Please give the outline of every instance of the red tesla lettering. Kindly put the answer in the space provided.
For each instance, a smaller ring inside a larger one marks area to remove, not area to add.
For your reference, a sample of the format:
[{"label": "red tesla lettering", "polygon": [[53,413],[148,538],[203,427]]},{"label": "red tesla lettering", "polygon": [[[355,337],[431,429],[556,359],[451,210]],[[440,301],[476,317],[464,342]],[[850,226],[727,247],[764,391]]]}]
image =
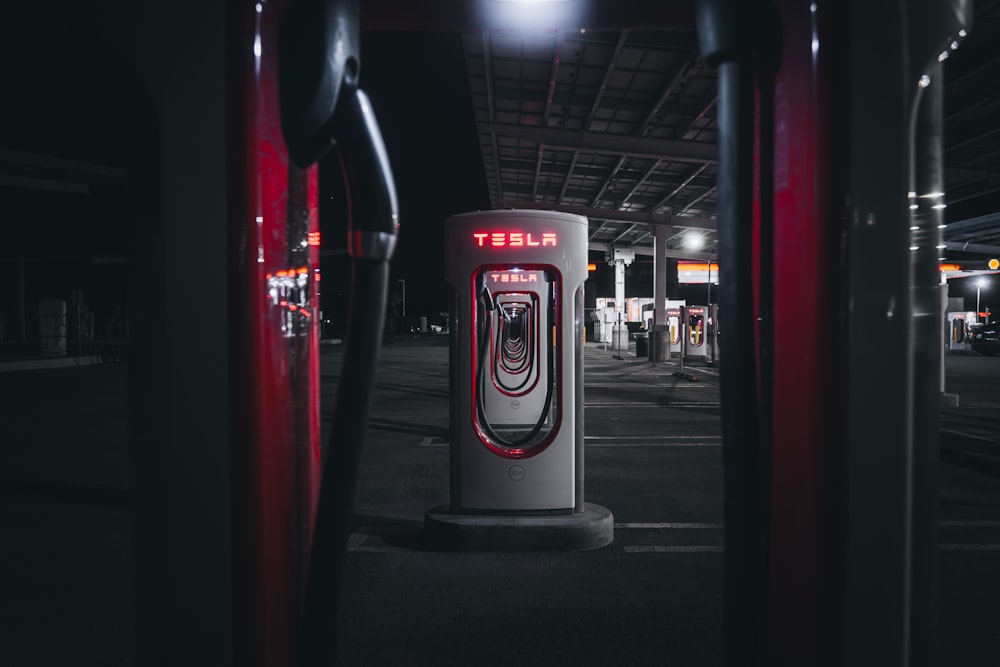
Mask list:
[{"label": "red tesla lettering", "polygon": [[498,248],[503,247],[556,247],[558,243],[558,234],[553,232],[542,233],[539,241],[533,233],[513,232],[476,232],[472,234],[478,247],[483,247],[487,245]]}]

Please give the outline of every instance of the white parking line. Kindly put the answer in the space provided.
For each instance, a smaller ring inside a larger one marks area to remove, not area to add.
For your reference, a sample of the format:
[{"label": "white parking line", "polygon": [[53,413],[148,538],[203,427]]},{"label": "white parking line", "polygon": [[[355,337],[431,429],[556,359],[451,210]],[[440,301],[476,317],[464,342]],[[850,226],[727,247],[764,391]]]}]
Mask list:
[{"label": "white parking line", "polygon": [[1000,527],[1000,521],[986,520],[976,520],[962,521],[941,521],[939,525],[953,527]]},{"label": "white parking line", "polygon": [[956,430],[941,428],[940,433],[947,433],[964,437],[971,439],[987,442],[993,444],[1000,444],[996,439]]},{"label": "white parking line", "polygon": [[[655,546],[651,545],[643,545],[639,546],[625,546],[623,550],[627,553],[720,553],[724,550],[722,546],[710,545]],[[940,544],[939,549],[943,551],[1000,551],[1000,544]]]},{"label": "white parking line", "polygon": [[585,402],[585,408],[620,408],[624,407],[633,408],[653,408],[657,409],[689,407],[708,408],[716,408],[721,407],[721,402],[703,402],[688,401],[684,402],[672,402],[667,404],[663,404],[651,402],[613,402],[601,403]]},{"label": "white parking line", "polygon": [[720,523],[690,523],[678,522],[656,523],[632,522],[614,523],[614,529],[721,529],[724,525]]},{"label": "white parking line", "polygon": [[705,435],[683,434],[663,434],[661,435],[648,435],[626,436],[585,436],[585,440],[617,440],[621,439],[640,440],[650,440],[654,439],[658,440],[677,439],[717,440],[721,437],[718,435]]},{"label": "white parking line", "polygon": [[588,383],[585,383],[585,389],[597,388],[644,389],[649,388],[706,389],[711,388],[715,389],[714,385],[690,384],[658,383],[628,382],[630,383]]},{"label": "white parking line", "polygon": [[699,545],[687,545],[683,546],[628,546],[624,547],[624,553],[720,553],[724,550],[722,546]]},{"label": "white parking line", "polygon": [[669,448],[717,447],[722,447],[722,443],[718,441],[690,441],[686,442],[680,441],[659,441],[631,442],[632,438],[627,438],[623,436],[621,442],[596,442],[586,443],[588,448],[596,448],[594,447],[609,448],[638,447]]},{"label": "white parking line", "polygon": [[1000,551],[1000,544],[942,544],[938,547],[943,551]]}]

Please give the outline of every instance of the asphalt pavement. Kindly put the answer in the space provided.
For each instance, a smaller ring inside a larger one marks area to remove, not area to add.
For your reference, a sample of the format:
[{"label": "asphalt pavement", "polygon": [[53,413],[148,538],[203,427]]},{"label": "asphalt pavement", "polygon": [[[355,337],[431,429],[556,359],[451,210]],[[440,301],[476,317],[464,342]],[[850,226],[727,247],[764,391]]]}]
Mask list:
[{"label": "asphalt pavement", "polygon": [[[718,370],[696,363],[687,365],[699,381],[675,378],[676,363],[652,364],[629,353],[617,355],[592,342],[586,346],[586,500],[609,508],[614,513],[615,539],[608,547],[582,552],[450,553],[431,550],[421,536],[424,513],[448,501],[448,356],[445,336],[406,336],[385,340],[359,482],[355,526],[350,542],[339,641],[340,665],[718,665],[720,660],[722,584],[722,502]],[[93,366],[0,373],[0,618],[0,662],[6,665],[132,665],[129,500],[126,363]],[[947,391],[959,394],[959,407],[942,410],[942,525],[938,615],[942,665],[994,664],[1000,649],[1000,489],[1000,359],[952,353],[947,360]],[[338,380],[341,346],[322,348],[322,391],[327,405]],[[323,413],[325,437],[331,415]]]}]

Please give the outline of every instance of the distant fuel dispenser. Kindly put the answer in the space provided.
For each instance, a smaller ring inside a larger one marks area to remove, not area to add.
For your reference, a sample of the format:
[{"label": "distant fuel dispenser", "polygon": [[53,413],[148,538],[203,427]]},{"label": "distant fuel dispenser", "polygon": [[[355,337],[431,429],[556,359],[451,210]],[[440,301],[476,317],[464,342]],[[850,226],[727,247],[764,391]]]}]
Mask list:
[{"label": "distant fuel dispenser", "polygon": [[537,210],[498,210],[452,216],[445,221],[445,275],[451,288],[450,419],[450,506],[429,511],[425,523],[429,538],[466,548],[596,548],[612,541],[612,514],[604,508],[584,502],[583,350],[584,338],[584,283],[587,278],[587,218],[577,215]]}]

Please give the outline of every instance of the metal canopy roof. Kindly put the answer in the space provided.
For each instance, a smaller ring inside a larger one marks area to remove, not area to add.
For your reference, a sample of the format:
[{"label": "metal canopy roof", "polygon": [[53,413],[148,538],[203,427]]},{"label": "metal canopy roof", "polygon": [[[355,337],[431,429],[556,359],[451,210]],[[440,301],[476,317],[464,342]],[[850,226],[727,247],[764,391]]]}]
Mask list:
[{"label": "metal canopy roof", "polygon": [[[473,105],[491,200],[495,208],[550,208],[584,214],[590,219],[590,248],[633,247],[639,252],[652,253],[653,225],[673,224],[667,252],[688,258],[708,257],[714,243],[716,184],[715,73],[701,62],[693,32],[646,32],[625,30],[617,32],[482,32],[463,35]],[[707,241],[702,254],[680,249],[684,234],[693,230]]]},{"label": "metal canopy roof", "polygon": [[[716,75],[701,61],[693,29],[666,31],[590,31],[558,32],[488,31],[463,33],[463,45],[481,153],[493,208],[547,208],[583,214],[590,218],[590,249],[631,248],[638,254],[652,255],[654,225],[670,225],[667,256],[702,260],[714,257],[716,248]],[[963,45],[946,63],[945,175],[948,228],[944,231],[949,255],[968,258],[967,253],[1000,254],[1000,4],[1000,0],[977,2],[974,27]],[[685,236],[694,231],[705,239],[701,251],[685,249]]]}]

